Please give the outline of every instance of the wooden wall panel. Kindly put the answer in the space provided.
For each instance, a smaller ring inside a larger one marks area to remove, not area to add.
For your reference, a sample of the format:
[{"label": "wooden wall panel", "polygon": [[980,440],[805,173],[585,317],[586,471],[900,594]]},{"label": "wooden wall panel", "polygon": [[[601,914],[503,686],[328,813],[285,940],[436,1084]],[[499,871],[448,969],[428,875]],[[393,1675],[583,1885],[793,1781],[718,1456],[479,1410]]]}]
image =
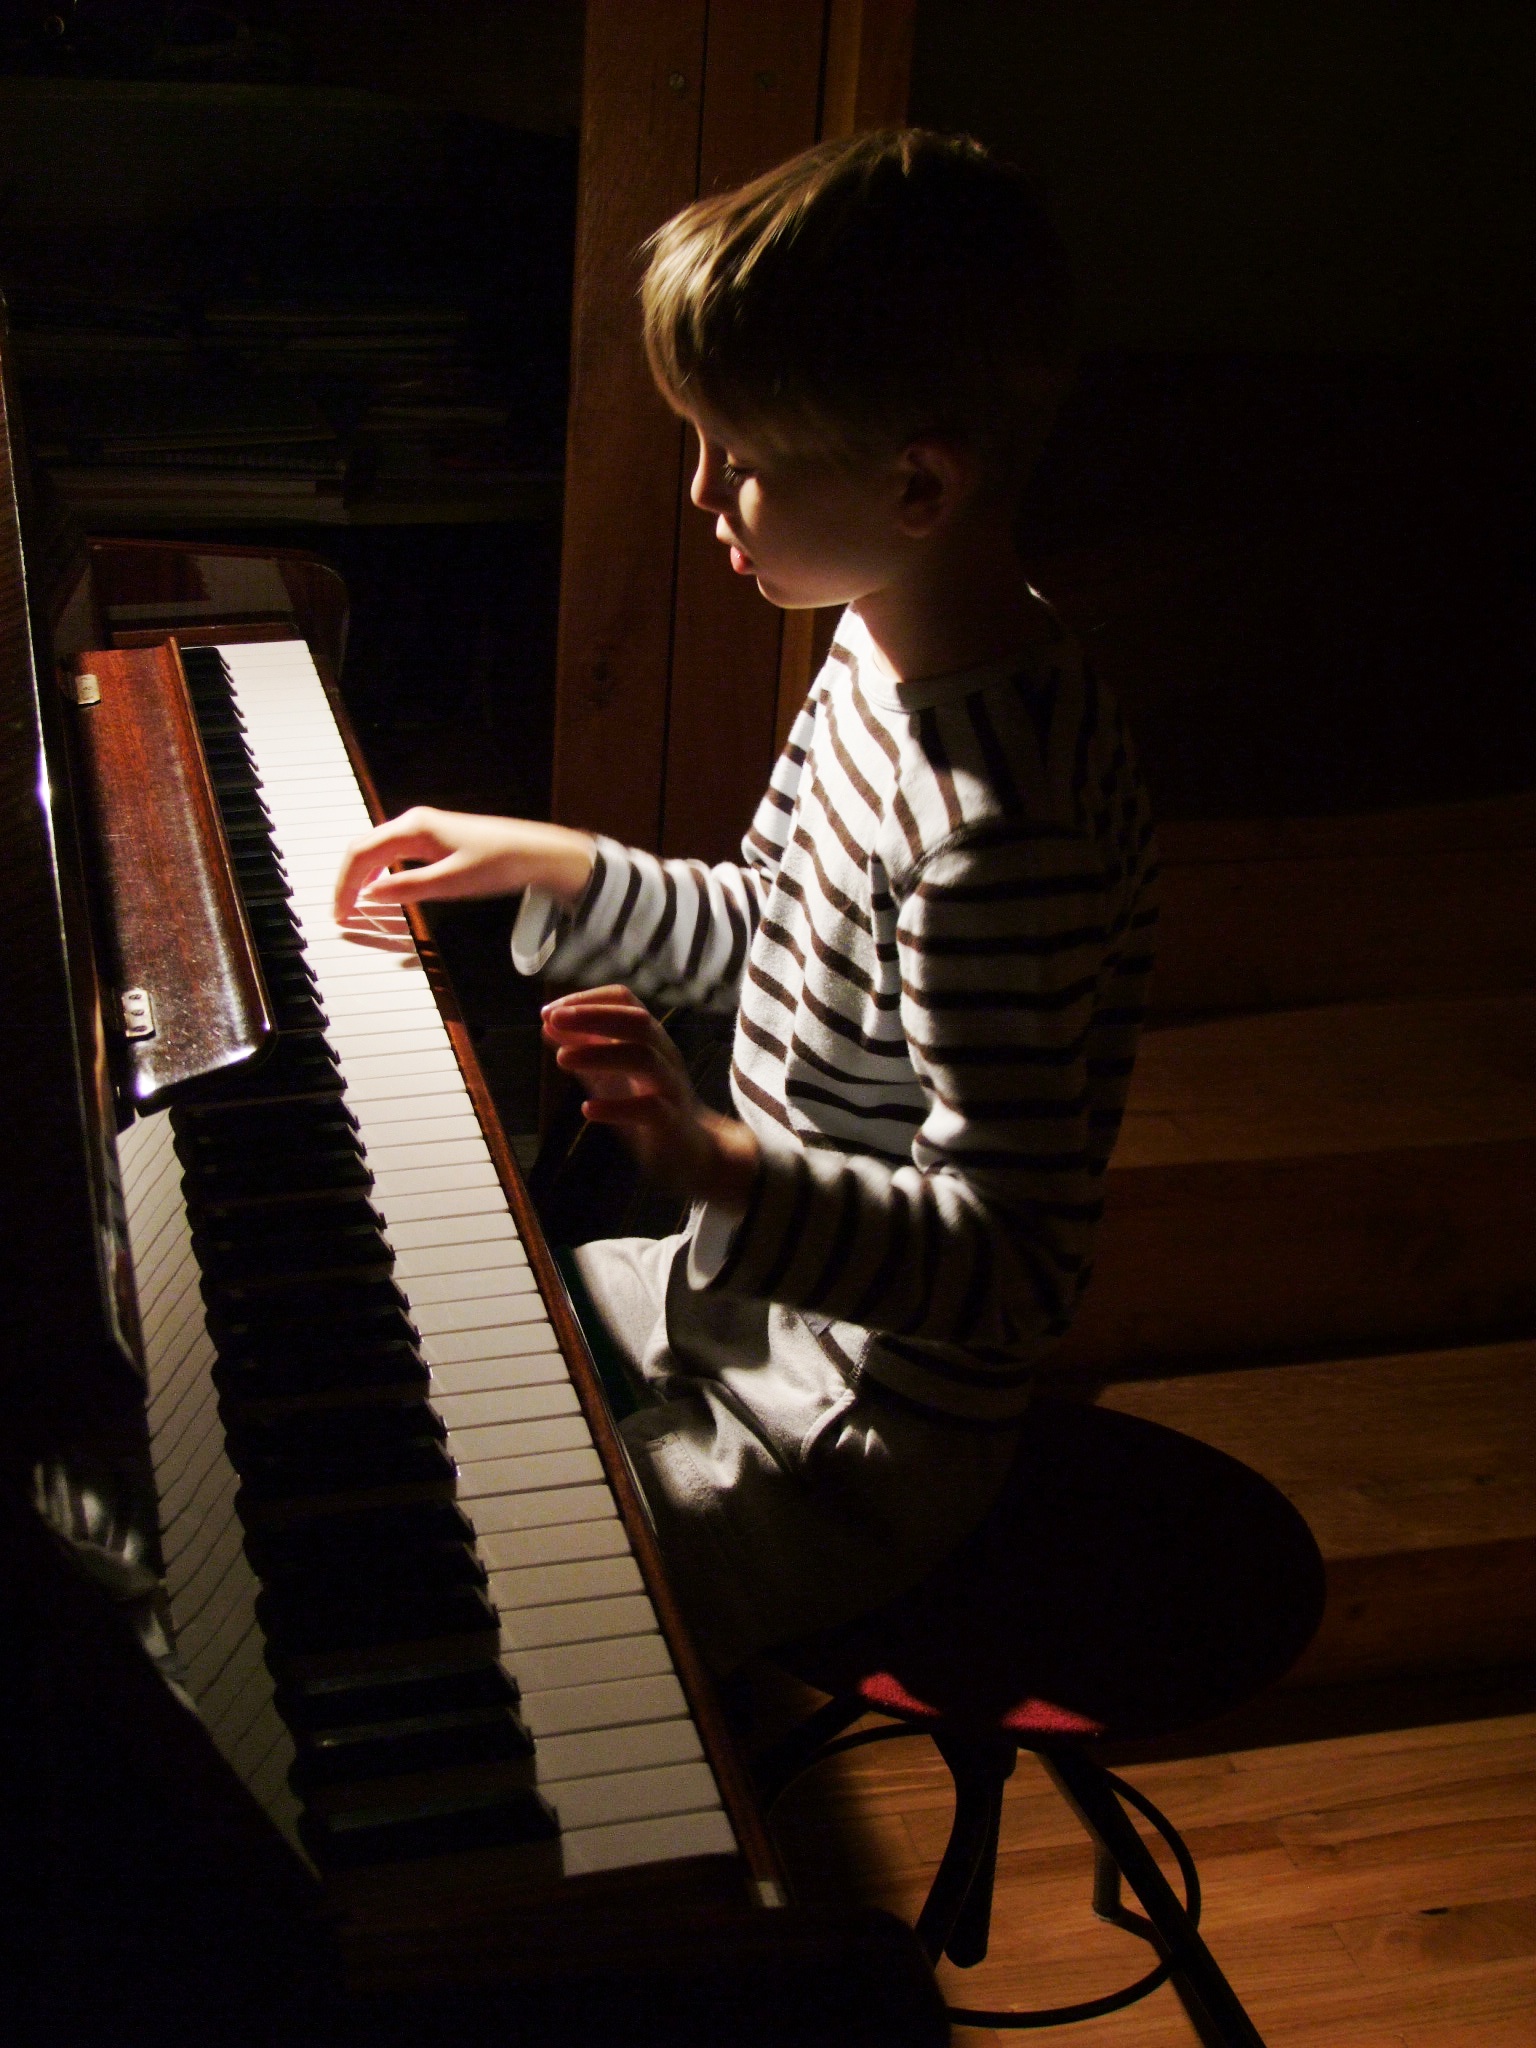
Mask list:
[{"label": "wooden wall panel", "polygon": [[682,432],[653,389],[643,355],[636,295],[641,241],[696,193],[707,0],[588,0],[559,631],[552,809],[555,818],[654,848],[659,839]]},{"label": "wooden wall panel", "polygon": [[733,856],[773,761],[778,731],[798,706],[829,628],[825,617],[788,622],[731,572],[707,517],[688,504],[684,435],[652,390],[641,350],[635,294],[638,244],[695,193],[736,184],[818,138],[904,118],[914,0],[588,0],[552,815],[647,846],[714,857]]},{"label": "wooden wall panel", "polygon": [[[906,121],[917,0],[828,0],[826,43],[819,136],[830,140],[868,129],[900,125]],[[839,615],[836,609],[784,615],[776,691],[773,752],[777,754],[825,656]]]},{"label": "wooden wall panel", "polygon": [[[751,579],[736,577],[714,532],[714,519],[690,504],[687,493],[694,443],[690,433],[680,497],[676,603],[662,842],[664,852],[732,859],[772,766],[782,614],[763,599]],[[817,135],[825,18],[824,0],[783,0],[768,8],[757,0],[711,0],[700,155],[699,192],[729,189],[811,144]]]},{"label": "wooden wall panel", "polygon": [[901,125],[906,122],[917,0],[829,0],[822,133],[827,137],[839,137],[872,128]]}]

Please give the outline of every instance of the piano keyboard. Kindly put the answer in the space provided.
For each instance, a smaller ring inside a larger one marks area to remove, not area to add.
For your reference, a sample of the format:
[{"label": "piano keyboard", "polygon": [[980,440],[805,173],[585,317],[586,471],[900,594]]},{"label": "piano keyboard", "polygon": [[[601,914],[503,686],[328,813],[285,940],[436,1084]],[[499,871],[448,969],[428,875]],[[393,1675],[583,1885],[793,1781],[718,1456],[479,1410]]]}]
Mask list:
[{"label": "piano keyboard", "polygon": [[[430,1392],[500,1624],[500,1660],[533,1740],[532,1781],[558,1819],[558,1869],[568,1876],[737,1849],[647,1593],[424,972],[414,951],[366,950],[337,932],[329,908],[342,848],[371,822],[319,680],[303,642],[260,642],[221,649],[292,895],[290,904],[373,1185],[360,1193],[382,1217],[394,1273],[430,1372]],[[120,1146],[151,1383],[150,1404],[172,1614],[191,1688],[222,1751],[290,1836],[298,1809],[287,1782],[296,1750],[278,1715],[253,1616],[257,1583],[240,1547],[234,1504],[241,1482],[222,1446],[189,1228],[164,1115],[135,1124]],[[386,918],[381,938],[408,941],[404,918]]]}]

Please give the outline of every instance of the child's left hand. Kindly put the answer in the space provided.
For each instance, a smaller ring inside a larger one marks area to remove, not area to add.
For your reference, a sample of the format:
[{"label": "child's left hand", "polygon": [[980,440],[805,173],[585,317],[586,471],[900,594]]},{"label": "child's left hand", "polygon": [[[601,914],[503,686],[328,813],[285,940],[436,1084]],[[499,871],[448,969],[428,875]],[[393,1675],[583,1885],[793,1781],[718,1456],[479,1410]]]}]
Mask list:
[{"label": "child's left hand", "polygon": [[557,1048],[557,1065],[576,1076],[588,1093],[582,1111],[589,1120],[615,1126],[646,1174],[686,1198],[712,1200],[742,1212],[746,1208],[758,1165],[758,1143],[744,1124],[711,1111],[698,1101],[678,1049],[646,1007],[626,987],[610,985],[574,993],[545,1006],[542,1014],[544,1037]]}]

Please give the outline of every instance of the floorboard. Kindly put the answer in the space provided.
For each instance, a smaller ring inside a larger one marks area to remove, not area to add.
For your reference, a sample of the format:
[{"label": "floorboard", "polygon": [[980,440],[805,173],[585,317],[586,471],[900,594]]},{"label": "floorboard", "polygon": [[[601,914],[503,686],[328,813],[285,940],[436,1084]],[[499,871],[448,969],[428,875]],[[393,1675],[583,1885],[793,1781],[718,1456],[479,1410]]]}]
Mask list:
[{"label": "floorboard", "polygon": [[[1201,1867],[1206,1938],[1271,2048],[1531,2048],[1536,2041],[1536,1713],[1140,1765],[1127,1773],[1182,1829]],[[1091,1857],[1075,1822],[1032,1760],[1024,1756],[1010,1786],[1003,1817],[991,1954],[972,1972],[941,1965],[940,1980],[952,2003],[983,2009],[1064,2003],[1093,1996],[1142,1972],[1147,1952],[1132,1938],[1095,1921],[1089,1909]],[[923,1737],[852,1752],[790,1789],[774,1824],[799,1895],[808,1902],[860,1899],[914,1918],[948,1830],[949,1794],[945,1770]],[[1187,2048],[1197,2037],[1166,1986],[1136,2008],[1077,2029],[1043,2029],[1032,2038],[1106,2048]],[[979,2026],[956,2028],[955,2048],[997,2048],[1022,2036]]]}]

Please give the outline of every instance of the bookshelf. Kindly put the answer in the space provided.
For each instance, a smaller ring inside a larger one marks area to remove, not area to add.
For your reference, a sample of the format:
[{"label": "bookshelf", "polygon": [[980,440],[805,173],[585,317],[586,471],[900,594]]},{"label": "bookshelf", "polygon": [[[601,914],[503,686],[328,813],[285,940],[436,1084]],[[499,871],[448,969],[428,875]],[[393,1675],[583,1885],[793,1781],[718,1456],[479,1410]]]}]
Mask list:
[{"label": "bookshelf", "polygon": [[244,526],[452,524],[549,519],[559,506],[575,166],[572,142],[368,89],[292,80],[230,81],[9,75],[0,78],[0,263],[34,453],[67,503],[93,531],[162,532]]}]

